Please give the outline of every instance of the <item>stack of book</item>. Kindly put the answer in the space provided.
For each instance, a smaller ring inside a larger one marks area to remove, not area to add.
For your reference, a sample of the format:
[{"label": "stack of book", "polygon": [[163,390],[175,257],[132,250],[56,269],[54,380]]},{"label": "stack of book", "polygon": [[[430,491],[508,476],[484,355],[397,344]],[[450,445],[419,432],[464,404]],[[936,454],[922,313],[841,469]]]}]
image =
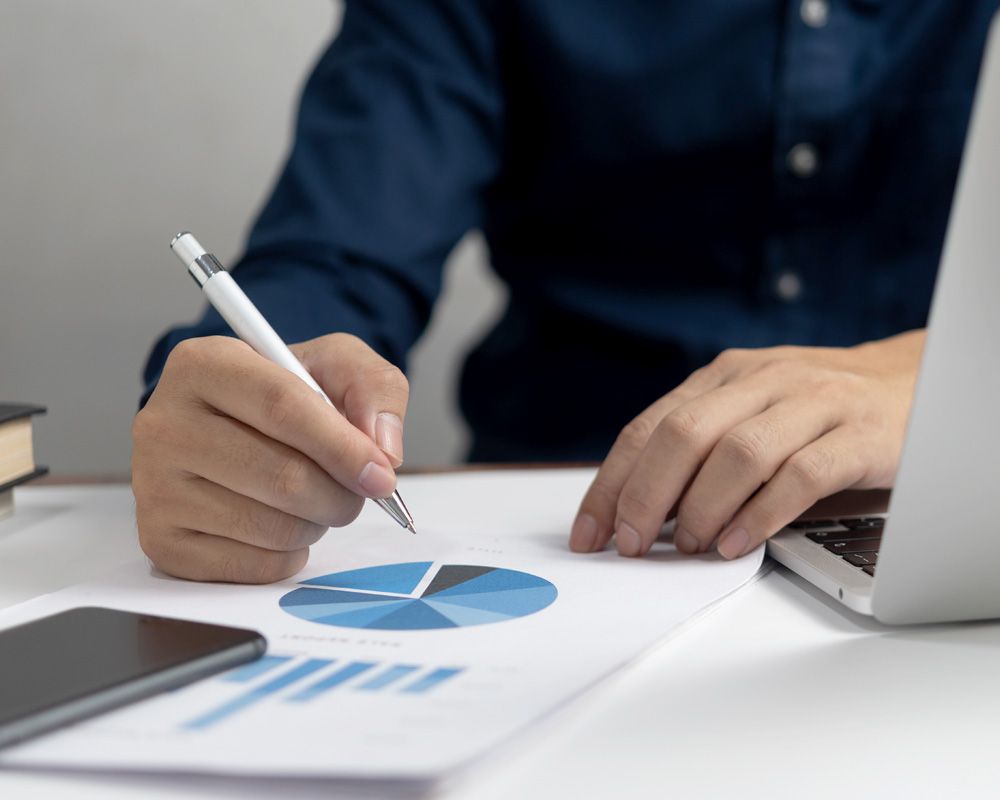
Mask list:
[{"label": "stack of book", "polygon": [[35,465],[32,430],[32,416],[46,412],[43,407],[26,405],[0,403],[0,519],[13,513],[14,509],[13,491],[16,486],[46,473],[48,468]]}]

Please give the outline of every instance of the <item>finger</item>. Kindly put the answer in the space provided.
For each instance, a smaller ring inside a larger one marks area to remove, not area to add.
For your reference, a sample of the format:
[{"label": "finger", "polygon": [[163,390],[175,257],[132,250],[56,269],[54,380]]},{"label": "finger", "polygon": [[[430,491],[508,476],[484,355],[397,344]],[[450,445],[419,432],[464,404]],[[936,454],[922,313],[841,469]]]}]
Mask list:
[{"label": "finger", "polygon": [[191,387],[197,400],[308,456],[339,483],[357,494],[369,497],[387,497],[395,489],[395,476],[388,458],[373,441],[327,404],[318,394],[292,373],[260,356],[243,343],[228,337],[207,337],[183,341],[172,352],[166,368],[177,374],[177,378],[168,382],[173,387]]},{"label": "finger", "polygon": [[[340,527],[354,520],[362,508],[363,499],[338,483],[309,458],[285,444],[270,438],[234,418],[211,414],[201,419],[194,433],[176,442],[174,446],[184,455],[179,465],[184,470],[278,511],[327,527]],[[204,530],[199,524],[195,530]]]},{"label": "finger", "polygon": [[287,578],[303,568],[308,560],[308,548],[291,551],[277,551],[265,549],[234,540],[195,531],[172,528],[151,531],[148,526],[139,526],[139,538],[143,551],[159,569],[173,576],[190,580],[256,584],[269,583]]},{"label": "finger", "polygon": [[618,499],[615,527],[616,544],[620,553],[627,556],[637,556],[647,552],[658,536],[668,512],[679,499],[710,451],[729,429],[766,409],[771,400],[771,388],[758,381],[743,381],[725,385],[683,405],[666,416],[657,427],[637,459]]},{"label": "finger", "polygon": [[864,479],[867,468],[862,454],[861,435],[847,426],[836,428],[790,456],[779,469],[775,475],[756,495],[739,510],[719,539],[718,552],[727,559],[736,558],[752,550],[820,499],[857,484]]},{"label": "finger", "polygon": [[179,480],[178,489],[179,500],[172,515],[172,522],[177,527],[232,539],[267,550],[290,552],[305,549],[314,544],[325,534],[328,527],[284,512],[197,476]]},{"label": "finger", "polygon": [[291,347],[309,371],[351,423],[375,441],[396,468],[403,462],[403,426],[408,400],[409,389],[407,380],[401,370],[382,357],[358,337],[338,333],[319,338]]},{"label": "finger", "polygon": [[737,425],[724,434],[710,453],[680,501],[674,540],[677,548],[683,552],[696,552],[706,550],[737,511],[764,483],[770,479],[789,456],[822,436],[835,426],[836,420],[832,405],[817,400],[789,400],[776,403],[754,417]]},{"label": "finger", "polygon": [[651,405],[625,427],[615,441],[583,499],[571,530],[570,547],[577,552],[591,552],[604,549],[613,534],[619,495],[634,466],[636,460],[656,427],[665,416],[684,403],[719,386],[725,375],[717,370],[703,368],[694,372],[686,381]]}]

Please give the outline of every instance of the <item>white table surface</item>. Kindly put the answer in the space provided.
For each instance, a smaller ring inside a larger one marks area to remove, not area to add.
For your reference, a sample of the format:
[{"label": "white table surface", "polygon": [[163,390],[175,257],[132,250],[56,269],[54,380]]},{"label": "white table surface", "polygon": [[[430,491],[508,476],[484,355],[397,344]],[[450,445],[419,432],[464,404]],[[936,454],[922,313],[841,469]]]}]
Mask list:
[{"label": "white table surface", "polygon": [[[801,798],[850,797],[1000,797],[1000,623],[987,623],[890,629],[851,613],[779,567],[628,669],[526,733],[519,742],[500,750],[437,793],[448,800],[735,797]],[[0,523],[0,608],[95,576],[137,557],[131,496],[126,486],[102,487],[26,487],[18,491],[18,513]],[[75,800],[131,798],[330,797],[329,785],[0,771],[0,799],[71,798]]]}]

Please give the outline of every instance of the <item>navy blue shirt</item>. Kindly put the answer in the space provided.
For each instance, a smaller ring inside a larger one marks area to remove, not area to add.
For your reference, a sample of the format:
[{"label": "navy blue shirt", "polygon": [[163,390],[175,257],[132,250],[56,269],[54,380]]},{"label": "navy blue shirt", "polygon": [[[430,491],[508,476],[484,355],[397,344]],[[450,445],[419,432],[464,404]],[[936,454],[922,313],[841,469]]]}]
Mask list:
[{"label": "navy blue shirt", "polygon": [[[333,331],[354,332],[398,365],[424,329],[441,286],[441,265],[457,240],[474,227],[485,232],[493,268],[511,290],[502,320],[469,355],[461,381],[461,405],[474,433],[473,460],[600,459],[628,419],[725,348],[792,344],[844,346],[924,326],[990,16],[1000,0],[497,0],[356,0],[347,4],[341,32],[318,63],[302,95],[293,151],[235,270],[237,279],[283,337],[292,343]],[[156,345],[145,372],[152,387],[172,346],[184,337],[229,332],[211,309],[195,325],[172,330]]]}]

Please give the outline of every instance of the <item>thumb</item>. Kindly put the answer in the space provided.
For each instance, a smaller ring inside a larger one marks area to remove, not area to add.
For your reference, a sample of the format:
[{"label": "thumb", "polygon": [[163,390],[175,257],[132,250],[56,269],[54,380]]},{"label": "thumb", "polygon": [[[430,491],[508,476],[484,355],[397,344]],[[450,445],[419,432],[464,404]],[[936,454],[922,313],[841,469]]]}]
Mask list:
[{"label": "thumb", "polygon": [[383,358],[358,337],[348,334],[336,333],[294,345],[290,347],[337,407],[353,425],[373,439],[396,468],[402,463],[404,454],[403,437],[403,426],[409,393],[408,382],[401,370]]}]

